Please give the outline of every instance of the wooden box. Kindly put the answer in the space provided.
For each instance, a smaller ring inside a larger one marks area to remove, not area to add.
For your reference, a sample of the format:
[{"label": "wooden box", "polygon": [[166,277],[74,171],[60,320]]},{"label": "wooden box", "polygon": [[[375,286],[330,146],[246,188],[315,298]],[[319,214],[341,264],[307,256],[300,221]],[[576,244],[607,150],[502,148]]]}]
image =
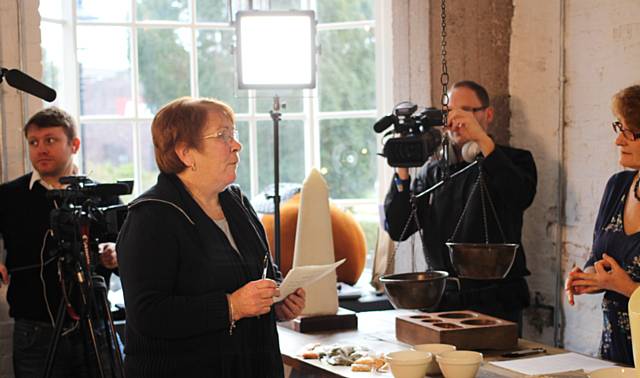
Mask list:
[{"label": "wooden box", "polygon": [[307,333],[322,332],[340,330],[352,330],[358,328],[358,320],[355,312],[343,308],[339,308],[337,314],[333,315],[305,316],[300,316],[290,321],[279,323],[280,325],[301,333]]},{"label": "wooden box", "polygon": [[412,345],[430,343],[441,343],[454,345],[459,349],[473,350],[486,349],[512,349],[517,346],[518,336],[518,327],[516,323],[511,322],[472,311],[465,310],[433,313],[417,313],[413,315],[396,316],[396,338],[401,341]]}]

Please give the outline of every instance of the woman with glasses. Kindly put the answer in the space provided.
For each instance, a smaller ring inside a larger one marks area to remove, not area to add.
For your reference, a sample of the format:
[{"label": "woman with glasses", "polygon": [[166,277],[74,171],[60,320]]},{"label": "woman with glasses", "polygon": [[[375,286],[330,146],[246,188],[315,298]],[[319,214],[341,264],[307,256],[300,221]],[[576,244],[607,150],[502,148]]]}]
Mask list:
[{"label": "woman with glasses", "polygon": [[600,350],[601,356],[606,359],[627,364],[634,365],[628,313],[628,300],[633,292],[640,284],[640,189],[638,169],[640,171],[640,84],[622,90],[613,96],[612,109],[617,120],[612,125],[616,134],[615,143],[619,150],[619,162],[626,170],[614,174],[608,181],[601,203],[595,226],[591,256],[585,264],[584,270],[577,267],[570,272],[565,288],[569,302],[573,306],[575,295],[604,292],[603,305],[603,329]]},{"label": "woman with glasses", "polygon": [[120,233],[117,245],[127,313],[125,359],[126,376],[134,377],[282,377],[283,369],[275,320],[289,320],[299,315],[305,304],[305,292],[300,289],[274,305],[272,300],[278,293],[275,281],[281,277],[278,268],[272,264],[264,231],[250,203],[234,183],[241,148],[235,127],[233,110],[219,100],[184,98],[169,102],[156,115],[151,125],[156,161],[160,171],[157,184],[131,203],[126,221]]}]

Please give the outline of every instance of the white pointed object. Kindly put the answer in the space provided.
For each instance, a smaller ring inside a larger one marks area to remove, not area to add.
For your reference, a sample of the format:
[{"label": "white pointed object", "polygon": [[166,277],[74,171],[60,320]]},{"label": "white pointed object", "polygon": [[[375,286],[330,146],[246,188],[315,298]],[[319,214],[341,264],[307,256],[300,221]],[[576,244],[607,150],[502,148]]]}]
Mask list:
[{"label": "white pointed object", "polygon": [[640,288],[636,288],[632,294],[628,303],[628,311],[631,333],[634,362],[635,367],[640,367]]},{"label": "white pointed object", "polygon": [[[293,261],[293,267],[330,264],[335,262],[329,203],[329,192],[326,182],[318,170],[313,168],[303,184],[300,201]],[[306,304],[302,315],[335,315],[338,310],[338,300],[336,286],[337,276],[335,270],[322,279],[306,288]]]}]

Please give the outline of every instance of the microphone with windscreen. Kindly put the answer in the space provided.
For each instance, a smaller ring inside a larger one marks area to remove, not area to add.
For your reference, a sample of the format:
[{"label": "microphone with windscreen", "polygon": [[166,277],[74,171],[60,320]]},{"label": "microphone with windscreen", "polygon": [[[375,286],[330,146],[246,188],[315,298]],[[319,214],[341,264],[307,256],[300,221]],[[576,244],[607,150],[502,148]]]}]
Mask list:
[{"label": "microphone with windscreen", "polygon": [[387,129],[389,127],[398,121],[397,117],[395,115],[391,114],[392,115],[387,115],[378,120],[374,125],[373,128],[376,133],[380,133]]},{"label": "microphone with windscreen", "polygon": [[461,153],[464,161],[468,162],[469,163],[473,162],[476,158],[481,152],[481,150],[478,144],[474,141],[468,141],[462,146]]},{"label": "microphone with windscreen", "polygon": [[15,88],[40,98],[48,102],[51,102],[55,100],[57,95],[56,91],[28,75],[16,69],[11,69],[1,68],[0,83],[3,75],[9,85]]}]

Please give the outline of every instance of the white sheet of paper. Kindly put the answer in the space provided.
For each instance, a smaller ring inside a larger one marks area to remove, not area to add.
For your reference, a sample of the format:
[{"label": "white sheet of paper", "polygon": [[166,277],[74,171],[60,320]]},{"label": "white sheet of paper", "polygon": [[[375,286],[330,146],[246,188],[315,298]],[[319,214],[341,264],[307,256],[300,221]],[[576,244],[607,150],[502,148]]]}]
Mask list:
[{"label": "white sheet of paper", "polygon": [[279,286],[280,296],[274,298],[275,302],[278,302],[284,299],[298,288],[303,288],[319,280],[333,271],[347,259],[342,259],[332,264],[322,265],[311,265],[292,268]]},{"label": "white sheet of paper", "polygon": [[526,375],[535,375],[559,373],[563,372],[579,370],[581,369],[588,373],[598,369],[615,366],[615,363],[585,356],[575,353],[564,353],[562,354],[505,361],[492,361],[491,364]]}]

